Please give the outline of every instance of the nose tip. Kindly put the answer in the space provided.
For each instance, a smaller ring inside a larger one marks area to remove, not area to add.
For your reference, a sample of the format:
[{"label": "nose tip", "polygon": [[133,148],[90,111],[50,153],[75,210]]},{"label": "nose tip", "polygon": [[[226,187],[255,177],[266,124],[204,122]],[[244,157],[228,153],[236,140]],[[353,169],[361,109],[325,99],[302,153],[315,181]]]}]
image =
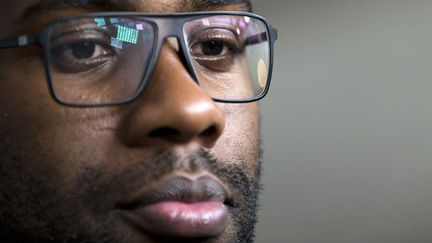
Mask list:
[{"label": "nose tip", "polygon": [[202,147],[211,148],[222,134],[224,129],[224,116],[215,103],[211,100],[204,100],[192,102],[195,99],[200,99],[195,95],[191,95],[194,97],[178,99],[171,97],[171,101],[167,100],[158,104],[143,104],[137,107],[129,116],[127,120],[126,131],[122,132],[125,136],[127,145],[135,147],[140,146],[150,146],[162,143],[177,144],[185,144],[193,142],[197,143]]},{"label": "nose tip", "polygon": [[[195,104],[186,105],[179,103],[175,106],[166,107],[165,114],[160,114],[159,117],[158,122],[155,121],[155,127],[149,127],[146,137],[158,140],[163,140],[167,142],[180,144],[187,143],[192,140],[196,140],[201,145],[208,148],[213,146],[223,131],[224,125],[224,121],[223,116],[217,107],[210,102],[202,101]],[[163,112],[162,109],[159,111]]]},{"label": "nose tip", "polygon": [[124,125],[125,130],[122,132],[125,142],[130,146],[150,146],[162,143],[176,144],[197,143],[201,146],[209,148],[214,145],[223,132],[225,123],[224,115],[218,104],[204,92],[196,82],[192,78],[183,64],[176,51],[172,48],[164,46],[161,51],[160,57],[150,80],[144,92],[140,98],[135,101],[133,108],[125,120]]}]

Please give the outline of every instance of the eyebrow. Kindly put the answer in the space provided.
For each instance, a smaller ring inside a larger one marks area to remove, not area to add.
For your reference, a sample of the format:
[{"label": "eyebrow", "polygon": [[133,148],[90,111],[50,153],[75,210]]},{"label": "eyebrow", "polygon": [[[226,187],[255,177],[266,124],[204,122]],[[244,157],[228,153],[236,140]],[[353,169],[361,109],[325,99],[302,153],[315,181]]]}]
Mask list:
[{"label": "eyebrow", "polygon": [[[93,9],[102,9],[108,11],[135,11],[139,12],[152,10],[150,9],[144,9],[137,4],[143,2],[135,0],[39,0],[36,2],[28,6],[23,12],[20,19],[26,19],[43,14],[44,12],[60,10],[70,8],[80,8],[78,7]],[[204,11],[231,5],[241,5],[245,11],[252,11],[250,0],[180,0],[177,6],[179,12],[196,11]]]}]

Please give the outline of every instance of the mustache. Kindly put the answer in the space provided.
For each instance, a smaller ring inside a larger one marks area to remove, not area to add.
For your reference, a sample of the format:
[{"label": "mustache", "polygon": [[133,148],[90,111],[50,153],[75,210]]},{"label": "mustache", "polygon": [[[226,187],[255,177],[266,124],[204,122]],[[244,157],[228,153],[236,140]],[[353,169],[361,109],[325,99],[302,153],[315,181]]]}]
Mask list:
[{"label": "mustache", "polygon": [[[112,233],[110,212],[118,201],[127,197],[148,183],[160,180],[162,177],[178,171],[186,172],[205,171],[215,176],[230,189],[234,197],[232,205],[228,206],[233,222],[231,230],[233,239],[229,242],[244,243],[253,243],[254,233],[254,226],[256,222],[256,208],[258,203],[257,196],[260,192],[261,186],[259,178],[262,161],[252,161],[258,163],[255,180],[250,179],[244,167],[246,160],[237,157],[237,161],[225,161],[219,160],[206,151],[201,149],[187,155],[180,154],[173,152],[164,152],[150,158],[134,162],[123,170],[112,172],[105,171],[99,167],[103,161],[94,161],[95,166],[86,168],[70,187],[64,189],[60,202],[65,202],[58,213],[62,216],[61,224],[68,225],[67,242],[72,243],[111,243],[120,241]],[[9,232],[4,233],[0,229],[0,242],[32,242],[51,243],[59,241],[46,238],[36,239],[31,235]],[[94,225],[84,232],[73,227],[78,217],[84,220],[96,220],[85,225]]]},{"label": "mustache", "polygon": [[107,173],[98,168],[88,167],[75,182],[75,196],[80,198],[74,201],[88,202],[82,207],[87,207],[94,204],[94,200],[101,202],[96,208],[91,208],[88,212],[100,212],[101,214],[116,207],[115,203],[129,197],[145,185],[159,180],[165,176],[178,172],[192,173],[201,171],[205,171],[217,177],[235,193],[236,189],[241,185],[244,187],[254,187],[248,182],[250,181],[242,166],[245,162],[235,162],[228,163],[217,159],[208,152],[202,149],[199,149],[188,155],[183,155],[170,151],[164,152],[150,158],[133,163],[122,171],[118,171],[114,173]]},{"label": "mustache", "polygon": [[[99,222],[104,222],[104,224],[90,224],[95,226],[83,235],[78,235],[76,242],[81,242],[77,239],[96,239],[94,242],[118,242],[111,236],[110,225],[114,217],[118,203],[136,193],[141,188],[149,183],[160,181],[165,176],[178,172],[192,173],[204,171],[218,178],[233,194],[227,209],[233,217],[232,232],[236,232],[232,242],[253,242],[254,236],[258,203],[258,196],[262,188],[260,178],[262,161],[252,161],[258,163],[254,178],[250,178],[244,166],[248,163],[242,158],[237,158],[237,161],[221,161],[208,152],[202,149],[198,149],[192,153],[186,155],[173,152],[164,152],[145,160],[139,161],[121,171],[113,173],[106,173],[97,167],[87,169],[77,181],[68,205],[75,205],[75,209],[71,208],[70,212],[81,213],[81,217],[91,215]],[[96,235],[86,234],[93,231]]]}]

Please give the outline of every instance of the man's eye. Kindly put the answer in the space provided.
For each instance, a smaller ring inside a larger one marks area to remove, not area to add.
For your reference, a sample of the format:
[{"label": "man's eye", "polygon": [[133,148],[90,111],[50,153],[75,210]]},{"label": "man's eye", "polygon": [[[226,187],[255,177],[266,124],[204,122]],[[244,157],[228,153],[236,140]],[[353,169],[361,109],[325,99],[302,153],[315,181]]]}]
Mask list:
[{"label": "man's eye", "polygon": [[[83,42],[70,45],[70,50],[74,58],[79,59],[86,59],[90,58],[94,56],[96,49],[99,53],[100,52],[99,48],[94,42],[88,41]],[[97,49],[98,47],[98,51]]]},{"label": "man's eye", "polygon": [[56,57],[71,61],[75,60],[78,61],[82,61],[92,59],[96,59],[112,54],[112,48],[104,44],[98,43],[95,41],[88,40],[84,41],[70,43],[66,43],[54,49],[53,53]]},{"label": "man's eye", "polygon": [[51,57],[54,65],[59,71],[66,72],[81,72],[86,71],[99,66],[109,60],[114,53],[114,52],[111,46],[91,40],[86,40],[84,41],[80,41],[69,43],[64,43],[60,45],[53,48],[51,52]]},{"label": "man's eye", "polygon": [[205,68],[212,71],[222,72],[226,72],[232,69],[236,59],[242,52],[240,45],[236,39],[227,37],[228,38],[218,38],[214,39],[204,40],[194,43],[191,47],[191,54],[195,61]]},{"label": "man's eye", "polygon": [[223,72],[228,72],[233,70],[234,66],[243,53],[243,45],[240,37],[236,32],[229,28],[217,27],[205,28],[199,31],[195,31],[188,35],[189,45],[191,56],[201,68],[208,70],[206,71]]},{"label": "man's eye", "polygon": [[205,55],[211,56],[215,56],[223,54],[227,51],[228,48],[227,47],[222,40],[212,40],[203,43],[201,49],[202,47],[202,53]]}]

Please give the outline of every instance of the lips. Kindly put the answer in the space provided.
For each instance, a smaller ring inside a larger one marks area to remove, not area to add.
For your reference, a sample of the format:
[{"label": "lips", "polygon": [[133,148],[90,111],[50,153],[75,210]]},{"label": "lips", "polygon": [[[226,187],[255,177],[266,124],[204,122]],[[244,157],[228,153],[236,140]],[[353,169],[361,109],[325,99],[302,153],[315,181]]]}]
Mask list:
[{"label": "lips", "polygon": [[212,176],[206,174],[198,177],[182,176],[176,176],[170,177],[151,187],[140,192],[138,196],[127,202],[118,205],[122,216],[127,222],[140,231],[167,237],[185,238],[208,237],[216,236],[224,232],[228,219],[228,211],[226,206],[231,204],[231,196],[229,190],[221,183]]}]

